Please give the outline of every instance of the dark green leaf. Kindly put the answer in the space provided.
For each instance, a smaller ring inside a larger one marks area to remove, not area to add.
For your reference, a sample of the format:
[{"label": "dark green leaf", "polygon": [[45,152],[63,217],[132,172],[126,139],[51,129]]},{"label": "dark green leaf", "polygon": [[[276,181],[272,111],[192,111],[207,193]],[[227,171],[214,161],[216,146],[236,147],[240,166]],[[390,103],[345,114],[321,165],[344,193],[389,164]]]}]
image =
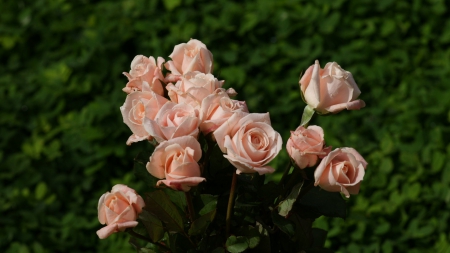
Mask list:
[{"label": "dark green leaf", "polygon": [[200,209],[199,214],[201,216],[212,211],[212,210],[216,209],[217,203],[217,196],[215,196],[208,194],[201,194],[200,196],[203,207]]},{"label": "dark green leaf", "polygon": [[278,213],[274,212],[272,212],[272,218],[275,225],[282,231],[292,238],[295,236],[295,227],[293,223],[288,220],[284,217],[280,216]]},{"label": "dark green leaf", "polygon": [[293,187],[290,193],[286,198],[285,200],[281,201],[278,207],[278,211],[281,216],[285,217],[288,215],[292,208],[294,203],[296,202],[297,198],[299,195],[302,188],[304,182],[300,182]]},{"label": "dark green leaf", "polygon": [[246,237],[248,241],[249,248],[252,249],[256,247],[260,242],[260,237],[261,237],[260,233],[257,228],[250,226],[245,226],[238,230],[236,234],[242,236]]},{"label": "dark green leaf", "polygon": [[145,227],[150,238],[153,242],[158,242],[164,235],[164,228],[162,222],[156,217],[144,209],[140,215],[139,214],[139,218],[142,222]]},{"label": "dark green leaf", "polygon": [[347,214],[346,201],[342,197],[340,193],[336,192],[329,192],[322,189],[318,187],[314,187],[306,193],[300,200],[296,202],[296,206],[298,206],[302,216],[307,217],[316,218],[322,215],[329,217],[339,217],[345,219]]},{"label": "dark green leaf", "polygon": [[232,235],[227,239],[226,244],[227,250],[232,253],[239,253],[245,251],[249,246],[247,238],[242,236],[237,236]]},{"label": "dark green leaf", "polygon": [[145,201],[146,205],[144,208],[149,212],[154,215],[160,220],[164,223],[169,232],[180,232],[184,231],[183,227],[183,219],[176,207],[170,200],[168,195],[162,190],[158,190],[153,192],[146,195]]},{"label": "dark green leaf", "polygon": [[189,235],[197,235],[202,234],[205,232],[209,225],[214,219],[216,214],[216,210],[215,209],[210,212],[204,215],[197,219],[192,223],[190,228],[188,232]]},{"label": "dark green leaf", "polygon": [[327,235],[328,232],[325,230],[317,228],[312,228],[313,246],[314,247],[324,247],[326,241]]}]

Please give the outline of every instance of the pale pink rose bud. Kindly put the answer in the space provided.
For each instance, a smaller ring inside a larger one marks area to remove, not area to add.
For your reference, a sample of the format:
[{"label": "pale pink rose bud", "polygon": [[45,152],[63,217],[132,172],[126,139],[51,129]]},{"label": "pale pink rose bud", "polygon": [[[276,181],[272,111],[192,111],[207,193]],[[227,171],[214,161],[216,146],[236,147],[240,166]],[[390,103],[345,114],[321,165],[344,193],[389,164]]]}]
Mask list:
[{"label": "pale pink rose bud", "polygon": [[123,231],[127,228],[131,228],[137,226],[138,224],[137,220],[138,216],[145,204],[141,196],[137,194],[134,190],[122,184],[118,184],[113,187],[111,191],[102,195],[98,203],[98,218],[101,224],[106,224],[106,226],[96,232],[99,238],[103,239],[116,232]]},{"label": "pale pink rose bud", "polygon": [[123,90],[124,92],[129,93],[136,91],[153,91],[160,95],[164,95],[164,91],[162,85],[161,80],[165,80],[161,70],[163,64],[165,60],[161,57],[158,57],[157,63],[153,55],[149,58],[142,55],[137,55],[133,60],[131,64],[131,69],[129,73],[125,72],[123,73],[129,80],[126,86]]},{"label": "pale pink rose bud", "polygon": [[286,147],[287,151],[297,166],[301,169],[314,166],[317,162],[319,158],[322,158],[327,155],[330,151],[331,147],[325,147],[324,137],[324,133],[322,128],[318,126],[311,125],[305,129],[303,126],[299,126],[295,131],[291,131],[291,135],[287,142]]},{"label": "pale pink rose bud", "polygon": [[316,169],[314,174],[315,180],[315,186],[319,185],[323,189],[330,192],[341,192],[348,198],[352,194],[358,194],[360,187],[360,183],[363,179],[367,163],[361,155],[353,148],[337,148],[329,153],[326,157],[324,157]]},{"label": "pale pink rose bud", "polygon": [[161,143],[156,147],[147,164],[146,167],[149,173],[155,177],[161,179],[165,179],[157,182],[157,186],[163,184],[176,190],[189,191],[193,186],[197,186],[201,182],[206,180],[202,176],[198,162],[203,154],[199,143],[193,136],[181,136]]},{"label": "pale pink rose bud", "polygon": [[222,87],[224,80],[220,81],[211,74],[206,74],[196,71],[194,72],[190,72],[186,74],[174,85],[170,82],[166,87],[167,91],[168,89],[168,94],[172,102],[179,103],[184,103],[189,104],[195,107],[199,107],[205,97],[211,94],[217,89]]},{"label": "pale pink rose bud", "polygon": [[127,145],[131,145],[131,143],[147,139],[151,137],[149,133],[145,130],[144,125],[144,118],[154,119],[162,106],[169,101],[167,99],[159,95],[154,92],[145,92],[137,91],[127,95],[124,105],[120,108],[122,115],[124,123],[128,126],[133,133],[127,141]]},{"label": "pale pink rose bud", "polygon": [[173,60],[165,63],[165,67],[170,70],[172,75],[183,75],[189,72],[198,71],[206,74],[213,72],[213,55],[201,41],[195,39],[191,39],[188,43],[182,43],[175,46],[173,52],[169,57]]},{"label": "pale pink rose bud", "polygon": [[197,137],[199,131],[198,128],[199,125],[198,110],[187,104],[177,104],[169,101],[163,105],[157,114],[154,119],[149,118],[145,118],[144,127],[149,134],[154,137],[156,141],[160,143],[167,140],[177,137],[189,135]]},{"label": "pale pink rose bud", "polygon": [[224,89],[217,89],[214,93],[210,95],[203,99],[200,110],[200,129],[205,135],[216,130],[219,127],[229,118],[237,111],[249,112],[248,111],[245,101],[239,101],[230,99],[227,93]]},{"label": "pale pink rose bud", "polygon": [[261,175],[275,171],[272,167],[266,165],[278,154],[282,147],[282,139],[279,133],[272,128],[270,120],[269,113],[258,114],[254,113],[250,114],[245,112],[237,111],[225,122],[218,128],[213,133],[218,145],[229,161],[237,169],[236,174],[257,172]]},{"label": "pale pink rose bud", "polygon": [[324,69],[321,69],[318,60],[316,60],[314,65],[310,66],[299,81],[302,94],[307,104],[314,108],[318,112],[323,114],[332,113],[336,113],[344,109],[351,110],[358,110],[366,105],[363,100],[356,100],[361,93],[351,73],[343,69],[335,62],[327,63]]}]

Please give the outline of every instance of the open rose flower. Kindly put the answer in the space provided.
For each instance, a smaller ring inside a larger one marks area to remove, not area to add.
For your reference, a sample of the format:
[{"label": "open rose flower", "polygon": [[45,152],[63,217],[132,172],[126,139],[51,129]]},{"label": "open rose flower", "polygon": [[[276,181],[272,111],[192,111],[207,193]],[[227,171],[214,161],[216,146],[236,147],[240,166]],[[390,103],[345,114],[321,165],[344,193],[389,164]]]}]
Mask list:
[{"label": "open rose flower", "polygon": [[316,169],[314,174],[315,180],[315,186],[319,185],[324,190],[332,192],[341,192],[348,198],[352,194],[358,194],[360,187],[360,181],[363,180],[367,163],[361,155],[353,148],[337,148],[329,153],[326,157],[324,157]]},{"label": "open rose flower", "polygon": [[163,184],[176,190],[189,191],[191,187],[198,185],[200,182],[205,181],[205,178],[201,177],[201,174],[198,162],[201,158],[202,152],[199,142],[192,136],[183,136],[160,143],[155,149],[146,166],[147,169],[150,174],[160,179],[165,179],[157,181],[157,185]]},{"label": "open rose flower", "polygon": [[154,92],[143,92],[137,91],[128,95],[123,106],[120,108],[123,118],[124,123],[128,126],[133,133],[127,141],[127,145],[131,145],[131,143],[151,138],[149,134],[145,129],[143,124],[145,118],[154,119],[162,106],[169,101],[167,99],[159,95]]},{"label": "open rose flower", "polygon": [[96,232],[99,238],[103,239],[118,231],[123,231],[127,228],[131,228],[138,225],[137,218],[139,213],[141,213],[145,204],[141,196],[138,195],[133,189],[121,184],[117,184],[112,188],[111,192],[108,192],[102,195],[98,203],[98,218],[101,224],[106,224],[106,226]]},{"label": "open rose flower", "polygon": [[167,140],[177,137],[189,135],[197,137],[199,131],[198,128],[199,125],[198,110],[194,109],[191,105],[185,104],[177,104],[169,101],[163,105],[157,114],[154,119],[149,118],[145,118],[144,127],[147,132],[156,139],[157,142],[161,142]]},{"label": "open rose flower", "polygon": [[223,89],[217,89],[214,93],[206,97],[202,102],[200,113],[200,129],[205,135],[216,130],[219,127],[229,118],[237,111],[249,112],[245,102],[246,101],[239,101],[230,99],[228,93]]},{"label": "open rose flower", "polygon": [[324,144],[324,133],[322,128],[318,126],[311,125],[305,129],[303,126],[299,126],[295,131],[291,131],[291,136],[287,142],[286,147],[287,151],[298,167],[301,169],[314,166],[317,162],[319,158],[322,158],[327,155],[330,151],[331,147],[325,148]]},{"label": "open rose flower", "polygon": [[165,80],[161,70],[163,64],[165,60],[161,57],[158,57],[157,63],[152,55],[150,58],[148,58],[142,55],[137,55],[133,60],[131,64],[131,69],[129,73],[125,72],[123,74],[127,77],[129,81],[123,91],[127,93],[130,93],[134,91],[153,91],[160,95],[164,95],[164,91],[162,85],[161,80]]},{"label": "open rose flower", "polygon": [[170,82],[166,87],[170,98],[172,102],[179,103],[185,103],[190,104],[195,107],[199,107],[205,97],[211,94],[217,89],[222,87],[224,80],[220,81],[211,74],[206,74],[196,71],[194,72],[190,72],[186,74],[174,85]]},{"label": "open rose flower", "polygon": [[201,41],[195,39],[191,39],[188,43],[182,43],[175,46],[173,52],[169,57],[173,60],[164,64],[166,68],[171,71],[171,75],[169,75],[169,80],[173,75],[178,76],[184,75],[189,72],[198,71],[207,74],[213,72],[213,55]]},{"label": "open rose flower", "polygon": [[327,63],[324,69],[320,69],[319,61],[316,60],[314,65],[310,66],[306,71],[299,82],[302,94],[307,104],[314,108],[318,112],[323,114],[332,113],[336,113],[344,109],[351,110],[358,110],[366,105],[363,100],[357,100],[357,99],[361,92],[355,82],[351,73],[342,69],[336,62]]},{"label": "open rose flower", "polygon": [[270,120],[269,113],[259,114],[254,113],[250,114],[241,111],[237,111],[224,123],[220,127],[216,129],[213,134],[222,152],[226,153],[225,157],[236,167],[238,174],[243,173],[252,173],[257,172],[260,174],[272,173],[274,169],[266,164],[270,162],[280,152],[282,145],[281,135],[272,128]]}]

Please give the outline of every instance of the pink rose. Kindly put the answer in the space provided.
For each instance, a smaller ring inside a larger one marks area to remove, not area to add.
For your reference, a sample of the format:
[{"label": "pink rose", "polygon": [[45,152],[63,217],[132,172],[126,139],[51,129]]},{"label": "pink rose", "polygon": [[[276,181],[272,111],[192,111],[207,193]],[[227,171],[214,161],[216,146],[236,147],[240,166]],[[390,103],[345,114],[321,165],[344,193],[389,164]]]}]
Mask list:
[{"label": "pink rose", "polygon": [[183,75],[189,72],[198,71],[206,74],[208,73],[212,73],[213,69],[213,55],[201,41],[195,39],[191,39],[188,43],[182,43],[174,47],[174,50],[169,57],[173,60],[165,63],[165,67],[170,70],[172,75]]},{"label": "pink rose", "polygon": [[138,195],[133,189],[121,184],[117,184],[112,188],[111,193],[109,192],[102,195],[98,203],[98,218],[101,224],[106,224],[106,226],[96,232],[99,238],[103,239],[118,231],[123,231],[127,228],[135,227],[139,224],[136,220],[138,216],[145,204],[141,196]]},{"label": "pink rose", "polygon": [[149,133],[145,129],[143,124],[145,118],[151,119],[155,119],[158,112],[163,105],[169,101],[167,99],[159,95],[154,92],[145,92],[138,91],[128,94],[124,104],[120,109],[122,114],[124,123],[127,124],[130,129],[133,133],[127,141],[127,145],[131,145],[131,143],[147,139],[151,137]]},{"label": "pink rose", "polygon": [[311,125],[305,129],[303,126],[299,126],[295,131],[291,131],[291,136],[287,142],[286,147],[287,151],[298,167],[301,169],[314,166],[317,162],[318,158],[322,158],[327,155],[330,151],[331,147],[325,148],[324,136],[323,129],[318,126]]},{"label": "pink rose", "polygon": [[358,110],[366,105],[363,100],[356,100],[361,93],[350,72],[344,70],[335,62],[327,63],[323,71],[320,67],[319,62],[317,59],[314,65],[310,66],[306,71],[299,82],[302,94],[307,104],[314,108],[318,112],[323,114],[332,113],[336,113],[344,109],[351,110]]},{"label": "pink rose", "polygon": [[179,103],[185,103],[190,104],[195,107],[199,107],[205,97],[211,94],[217,89],[222,87],[224,81],[220,81],[211,74],[206,74],[196,71],[194,72],[190,72],[186,74],[174,85],[170,82],[166,87],[167,91],[168,89],[168,94],[172,102]]},{"label": "pink rose", "polygon": [[315,186],[319,185],[322,188],[327,191],[334,192],[342,192],[348,198],[352,194],[358,194],[360,186],[360,181],[363,180],[367,163],[361,155],[353,148],[337,148],[329,153],[326,157],[324,157],[316,169],[314,174],[315,180]]},{"label": "pink rose", "polygon": [[200,112],[200,129],[205,135],[216,130],[219,127],[229,118],[237,111],[249,112],[245,102],[246,101],[239,101],[230,99],[228,93],[223,89],[217,89],[214,93],[208,96],[204,99],[201,105]]},{"label": "pink rose", "polygon": [[148,58],[142,55],[137,55],[133,60],[131,64],[131,69],[129,73],[123,72],[124,75],[128,77],[129,81],[123,91],[127,93],[130,93],[134,91],[149,91],[151,90],[162,96],[164,95],[164,91],[160,80],[165,80],[161,70],[162,65],[165,61],[162,57],[158,57],[158,61],[156,62],[154,57],[152,56]]},{"label": "pink rose", "polygon": [[254,113],[250,114],[245,112],[237,111],[224,123],[220,127],[215,130],[213,134],[222,152],[226,153],[225,157],[236,167],[238,174],[243,173],[252,173],[257,172],[260,174],[271,173],[275,170],[266,164],[270,162],[279,152],[282,146],[282,139],[279,133],[272,128],[270,120],[269,113],[259,114]]},{"label": "pink rose", "polygon": [[169,101],[163,105],[157,114],[154,119],[146,118],[144,124],[145,129],[149,134],[155,138],[158,143],[177,137],[189,135],[197,137],[199,131],[198,128],[199,125],[198,110],[194,109],[191,105],[185,104],[177,104]]},{"label": "pink rose", "polygon": [[201,177],[201,174],[198,162],[203,154],[199,143],[193,136],[182,136],[161,143],[156,147],[147,164],[146,167],[149,173],[155,177],[161,179],[165,178],[165,180],[159,180],[157,183],[158,187],[162,183],[176,190],[189,191],[191,187],[198,185],[200,182],[205,181],[205,178]]}]

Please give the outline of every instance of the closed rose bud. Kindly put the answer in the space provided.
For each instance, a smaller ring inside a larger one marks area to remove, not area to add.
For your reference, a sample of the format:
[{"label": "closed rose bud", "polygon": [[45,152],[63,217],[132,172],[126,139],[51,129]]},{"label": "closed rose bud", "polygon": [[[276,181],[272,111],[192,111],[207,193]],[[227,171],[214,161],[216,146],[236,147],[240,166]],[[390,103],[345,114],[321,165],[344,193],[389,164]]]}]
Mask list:
[{"label": "closed rose bud", "polygon": [[98,204],[98,218],[101,224],[106,224],[106,226],[96,232],[99,238],[103,239],[116,232],[123,231],[127,228],[137,227],[138,223],[136,220],[138,216],[145,204],[141,196],[140,196],[132,189],[122,184],[118,184],[113,187],[111,191],[104,194],[101,197]]},{"label": "closed rose bud", "polygon": [[329,153],[326,157],[324,157],[316,169],[314,174],[315,180],[315,186],[319,186],[326,191],[335,192],[342,192],[347,198],[351,195],[358,194],[360,187],[360,183],[363,179],[367,163],[361,155],[353,148],[337,148]]},{"label": "closed rose bud", "polygon": [[309,67],[299,82],[302,94],[307,104],[313,108],[318,112],[322,114],[332,113],[336,113],[344,109],[351,110],[358,110],[366,105],[363,100],[356,100],[361,93],[351,73],[342,69],[336,62],[327,63],[324,69],[321,69],[318,61],[316,60],[315,64]]},{"label": "closed rose bud", "polygon": [[156,147],[147,164],[146,167],[149,173],[155,177],[163,180],[158,180],[157,185],[163,184],[176,190],[189,191],[194,186],[195,186],[206,179],[202,177],[198,162],[202,155],[202,151],[199,143],[193,136],[182,136],[161,143]]},{"label": "closed rose bud", "polygon": [[291,131],[291,135],[287,142],[286,147],[287,151],[292,159],[299,168],[302,169],[316,165],[319,158],[322,158],[327,155],[330,151],[331,147],[326,148],[325,146],[323,129],[318,126],[312,125],[306,128],[299,126],[295,131]]},{"label": "closed rose bud", "polygon": [[182,43],[175,46],[173,51],[171,55],[169,56],[173,61],[168,61],[165,65],[166,68],[171,71],[171,75],[169,75],[169,80],[172,75],[178,76],[183,75],[189,72],[198,71],[202,73],[208,74],[213,72],[213,55],[201,41],[195,39],[191,39],[188,43]]}]

